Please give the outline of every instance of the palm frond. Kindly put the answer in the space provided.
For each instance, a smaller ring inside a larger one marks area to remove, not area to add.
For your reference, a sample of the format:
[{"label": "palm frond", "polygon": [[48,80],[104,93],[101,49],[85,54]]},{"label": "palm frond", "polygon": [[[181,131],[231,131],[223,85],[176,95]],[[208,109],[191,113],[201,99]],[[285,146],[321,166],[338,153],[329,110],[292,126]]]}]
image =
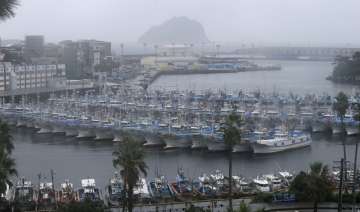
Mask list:
[{"label": "palm frond", "polygon": [[0,20],[4,20],[15,16],[15,11],[14,13],[15,8],[19,5],[18,0],[1,0],[0,3]]}]

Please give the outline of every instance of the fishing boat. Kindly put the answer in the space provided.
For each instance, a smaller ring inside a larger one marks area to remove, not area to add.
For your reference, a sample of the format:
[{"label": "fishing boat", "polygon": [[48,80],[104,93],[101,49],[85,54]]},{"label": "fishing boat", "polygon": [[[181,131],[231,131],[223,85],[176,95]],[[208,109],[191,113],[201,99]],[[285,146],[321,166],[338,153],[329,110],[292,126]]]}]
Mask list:
[{"label": "fishing boat", "polygon": [[251,192],[251,186],[249,182],[244,178],[240,176],[233,176],[232,179],[234,182],[235,188],[239,191],[237,192],[246,193]]},{"label": "fishing boat", "polygon": [[37,133],[40,134],[45,134],[52,133],[52,127],[49,121],[45,120],[42,120],[37,123],[40,128],[39,132],[38,130]]},{"label": "fishing boat", "polygon": [[165,143],[166,144],[165,149],[176,148],[190,148],[192,144],[191,136],[192,136],[191,132],[187,131],[186,129],[182,129],[182,126],[180,125],[174,125],[170,127],[168,132],[163,134],[162,137]]},{"label": "fishing boat", "polygon": [[268,181],[272,192],[278,191],[278,190],[282,189],[282,182],[281,178],[275,175],[271,174],[265,174],[267,175],[263,175],[263,178],[267,180]]},{"label": "fishing boat", "polygon": [[124,194],[125,196],[124,189],[124,185],[122,179],[118,173],[116,171],[114,175],[110,180],[110,184],[107,186],[106,191],[106,198],[109,206],[114,207],[118,207],[123,198]]},{"label": "fishing boat", "polygon": [[161,124],[151,126],[144,134],[145,140],[146,141],[144,145],[145,146],[161,146],[165,145],[165,143],[161,136],[162,132],[166,132],[168,128],[168,126],[169,125],[160,123]]},{"label": "fishing boat", "polygon": [[65,137],[66,136],[70,136],[68,137],[77,136],[78,134],[78,125],[80,124],[80,120],[76,119],[73,117],[69,117],[68,119],[64,120],[63,124],[64,124]]},{"label": "fishing boat", "polygon": [[95,140],[113,140],[114,138],[114,134],[113,136],[112,129],[114,128],[114,124],[109,122],[101,122],[95,129]]},{"label": "fishing boat", "polygon": [[256,189],[261,192],[270,192],[270,187],[269,182],[265,179],[261,177],[256,177],[258,178],[253,179],[252,183],[253,183]]},{"label": "fishing boat", "polygon": [[341,119],[337,117],[338,118],[334,118],[334,120],[333,120],[331,125],[332,133],[333,134],[337,134],[344,133],[344,130],[346,129],[342,128],[346,126],[342,126]]},{"label": "fishing boat", "polygon": [[61,187],[59,191],[57,193],[57,201],[61,204],[66,204],[78,201],[78,197],[76,191],[75,193],[73,185],[69,180],[65,180],[65,182],[61,183]]},{"label": "fishing boat", "polygon": [[252,143],[253,152],[256,154],[272,153],[284,151],[292,149],[300,148],[310,146],[312,142],[310,136],[306,134],[301,131],[291,131],[293,132],[285,133],[276,133],[268,138],[257,140],[258,141]]},{"label": "fishing boat", "polygon": [[50,182],[42,182],[44,183],[40,183],[39,191],[38,192],[37,199],[38,207],[41,209],[46,209],[55,208],[56,201],[56,197],[55,190],[52,183]]},{"label": "fishing boat", "polygon": [[279,175],[282,180],[282,181],[285,186],[290,186],[290,184],[293,180],[294,179],[293,174],[289,173],[291,172],[285,171],[282,171],[278,172]]},{"label": "fishing boat", "polygon": [[355,120],[353,116],[347,114],[346,116],[345,114],[344,122],[345,128],[347,135],[352,136],[352,135],[356,135],[360,133],[360,122],[359,120]]},{"label": "fishing boat", "polygon": [[225,193],[226,191],[226,187],[224,174],[221,170],[217,169],[214,173],[210,174],[210,179],[212,183],[212,184],[216,189],[216,193],[220,195]]},{"label": "fishing boat", "polygon": [[123,120],[124,121],[116,121],[113,130],[114,139],[112,140],[115,142],[120,142],[122,141],[125,134],[123,128],[125,126],[127,126],[131,124],[127,121]]},{"label": "fishing boat", "polygon": [[13,201],[15,205],[21,209],[31,211],[35,209],[36,203],[36,197],[32,183],[29,181],[25,180],[25,178],[21,178],[17,183],[14,190]]},{"label": "fishing boat", "polygon": [[80,202],[89,201],[96,203],[102,203],[101,198],[101,194],[100,190],[96,187],[95,179],[89,178],[85,179],[82,179],[81,182],[81,187],[78,191],[79,198]]},{"label": "fishing boat", "polygon": [[145,202],[149,202],[150,200],[150,193],[148,187],[148,185],[145,178],[140,178],[135,187],[133,192],[134,196],[137,201]]},{"label": "fishing boat", "polygon": [[157,199],[159,198],[164,199],[168,199],[172,198],[173,193],[164,175],[159,177],[156,177],[154,180],[149,183],[149,187],[150,193],[152,197]]},{"label": "fishing boat", "polygon": [[228,146],[225,144],[224,139],[224,134],[221,132],[217,132],[212,135],[207,136],[207,147],[209,151],[224,151],[228,150]]},{"label": "fishing boat", "polygon": [[180,198],[183,197],[191,197],[193,194],[193,187],[191,183],[187,177],[185,177],[184,172],[182,169],[178,169],[178,173],[176,177],[176,182],[171,183],[170,185],[173,192],[175,196]]},{"label": "fishing boat", "polygon": [[206,135],[210,135],[212,132],[212,128],[210,127],[203,127],[199,128],[197,127],[193,127],[191,128],[192,136],[192,143],[191,148],[194,149],[200,149],[207,148],[207,142]]},{"label": "fishing boat", "polygon": [[96,137],[95,129],[99,122],[99,120],[94,120],[96,119],[90,120],[86,117],[81,117],[81,123],[79,124],[78,131],[78,135],[75,137],[80,138],[91,138]]},{"label": "fishing boat", "polygon": [[212,197],[216,196],[216,188],[211,182],[210,176],[209,176],[205,173],[204,173],[198,177],[198,181],[193,182],[193,186],[201,196],[206,197]]}]

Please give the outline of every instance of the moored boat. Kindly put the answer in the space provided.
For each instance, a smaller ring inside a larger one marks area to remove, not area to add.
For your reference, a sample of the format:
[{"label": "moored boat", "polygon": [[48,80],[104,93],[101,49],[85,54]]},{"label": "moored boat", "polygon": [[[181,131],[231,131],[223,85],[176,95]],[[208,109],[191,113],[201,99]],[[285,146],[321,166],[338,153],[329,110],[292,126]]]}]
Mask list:
[{"label": "moored boat", "polygon": [[110,184],[107,186],[106,191],[106,198],[109,206],[112,207],[119,207],[122,200],[124,195],[125,195],[124,190],[124,185],[122,180],[119,174],[117,173],[115,173],[113,177],[110,180]]},{"label": "moored boat", "polygon": [[261,192],[270,192],[271,189],[270,188],[269,182],[265,179],[261,177],[256,177],[258,178],[253,179],[252,183],[253,183],[256,189]]},{"label": "moored boat", "polygon": [[101,195],[100,189],[96,187],[95,179],[89,178],[85,179],[82,179],[81,182],[81,187],[78,191],[79,198],[80,202],[90,201],[98,204],[102,204]]},{"label": "moored boat", "polygon": [[64,180],[66,181],[60,184],[61,187],[59,191],[57,193],[57,201],[61,204],[67,204],[78,201],[78,197],[76,192],[74,191],[74,187],[72,183],[68,180]]},{"label": "moored boat", "polygon": [[38,192],[37,198],[38,208],[44,210],[53,209],[56,207],[56,203],[55,190],[52,183],[50,182],[42,182],[44,183],[40,183],[40,186]]},{"label": "moored boat", "polygon": [[268,138],[261,139],[256,141],[252,143],[253,152],[256,154],[271,153],[279,152],[298,148],[306,147],[311,145],[312,141],[310,136],[300,131],[291,131],[293,132],[285,133],[276,133]]},{"label": "moored boat", "polygon": [[17,207],[23,210],[29,210],[31,211],[35,209],[36,202],[36,198],[33,185],[32,185],[31,181],[28,181],[24,179],[26,178],[21,178],[17,183],[14,189],[13,201],[16,206]]},{"label": "moored boat", "polygon": [[190,197],[194,194],[193,191],[193,187],[191,183],[187,177],[185,177],[184,172],[182,169],[179,169],[178,172],[176,179],[176,182],[174,182],[170,184],[172,191],[176,197],[182,198],[183,197]]},{"label": "moored boat", "polygon": [[149,188],[151,196],[156,199],[160,198],[163,199],[171,199],[173,194],[168,183],[164,175],[159,177],[156,177],[154,180],[149,183]]}]

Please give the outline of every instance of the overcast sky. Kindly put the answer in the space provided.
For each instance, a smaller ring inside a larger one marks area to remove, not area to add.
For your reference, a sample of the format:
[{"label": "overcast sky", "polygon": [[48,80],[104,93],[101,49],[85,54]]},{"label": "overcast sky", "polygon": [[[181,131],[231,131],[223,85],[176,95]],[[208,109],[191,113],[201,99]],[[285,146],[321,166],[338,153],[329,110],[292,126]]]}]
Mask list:
[{"label": "overcast sky", "polygon": [[215,41],[220,41],[254,43],[271,43],[317,45],[337,45],[348,44],[360,46],[360,0],[100,0],[20,0],[21,6],[16,10],[17,14],[15,18],[0,23],[0,35],[3,39],[14,38],[22,38],[27,34],[42,34],[46,36],[46,42],[52,42],[67,39],[84,39],[91,38],[116,42],[135,42],[143,32],[153,25],[157,25],[175,16],[186,16],[202,23],[210,40]]}]

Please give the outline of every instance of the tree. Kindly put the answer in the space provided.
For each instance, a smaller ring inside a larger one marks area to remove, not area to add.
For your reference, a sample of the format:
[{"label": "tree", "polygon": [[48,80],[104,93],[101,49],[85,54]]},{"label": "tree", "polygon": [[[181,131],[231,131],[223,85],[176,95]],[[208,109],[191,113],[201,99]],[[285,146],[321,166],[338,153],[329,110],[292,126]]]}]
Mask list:
[{"label": "tree", "polygon": [[353,82],[358,83],[359,81],[358,76],[359,78],[360,72],[360,68],[359,70],[360,64],[360,52],[356,52],[351,56],[353,57],[341,56],[336,56],[334,63],[335,65],[332,75],[330,78],[332,80],[342,82]]},{"label": "tree", "polygon": [[13,144],[11,140],[12,138],[10,134],[10,130],[8,124],[4,122],[1,119],[0,121],[0,150],[6,150],[7,153],[11,154],[14,148]]},{"label": "tree", "polygon": [[124,183],[125,199],[124,197],[123,208],[127,208],[129,212],[132,212],[133,208],[133,191],[140,179],[140,175],[143,174],[145,177],[147,174],[147,166],[144,160],[145,154],[143,147],[140,142],[135,141],[130,136],[125,136],[122,144],[119,146],[118,150],[113,153],[114,157],[113,162],[114,167],[120,169],[120,173]]},{"label": "tree", "polygon": [[[349,104],[348,97],[343,92],[339,92],[337,96],[335,97],[335,101],[333,104],[333,109],[339,117],[341,122],[341,128],[343,132],[345,131],[344,120],[345,115],[348,108],[349,108]],[[343,154],[345,162],[347,160],[346,153],[346,148],[345,141],[346,140],[342,139],[343,149]],[[345,171],[346,173],[346,168]],[[345,177],[346,179],[346,174]]]},{"label": "tree", "polygon": [[11,158],[11,153],[14,147],[11,140],[10,130],[8,126],[4,121],[3,123],[0,119],[0,193],[3,194],[6,192],[7,186],[12,186],[10,179],[12,176],[17,175],[17,172],[15,168],[15,163],[14,159]]},{"label": "tree", "polygon": [[339,92],[337,96],[335,98],[335,102],[333,104],[333,109],[337,114],[343,123],[343,120],[345,116],[346,112],[349,107],[348,97],[343,92]]},{"label": "tree", "polygon": [[0,20],[4,20],[9,18],[14,17],[15,13],[14,10],[18,5],[18,0],[1,0],[0,3]]},{"label": "tree", "polygon": [[331,180],[328,166],[324,165],[319,162],[315,162],[310,165],[310,171],[306,173],[303,171],[298,174],[292,182],[290,186],[290,191],[296,195],[297,200],[302,201],[309,201],[313,202],[314,206],[314,212],[318,211],[317,210],[318,203],[325,200],[326,198],[330,196],[335,188]]},{"label": "tree", "polygon": [[240,202],[240,206],[238,210],[235,211],[237,212],[251,212],[251,208],[246,203],[242,202],[241,204]]},{"label": "tree", "polygon": [[227,147],[228,154],[229,180],[229,208],[231,212],[233,210],[232,205],[232,187],[233,183],[232,178],[232,152],[233,148],[236,143],[240,142],[241,138],[241,131],[240,127],[242,126],[242,118],[235,113],[233,111],[226,119],[226,120],[222,127],[222,130],[224,134],[224,141]]}]

